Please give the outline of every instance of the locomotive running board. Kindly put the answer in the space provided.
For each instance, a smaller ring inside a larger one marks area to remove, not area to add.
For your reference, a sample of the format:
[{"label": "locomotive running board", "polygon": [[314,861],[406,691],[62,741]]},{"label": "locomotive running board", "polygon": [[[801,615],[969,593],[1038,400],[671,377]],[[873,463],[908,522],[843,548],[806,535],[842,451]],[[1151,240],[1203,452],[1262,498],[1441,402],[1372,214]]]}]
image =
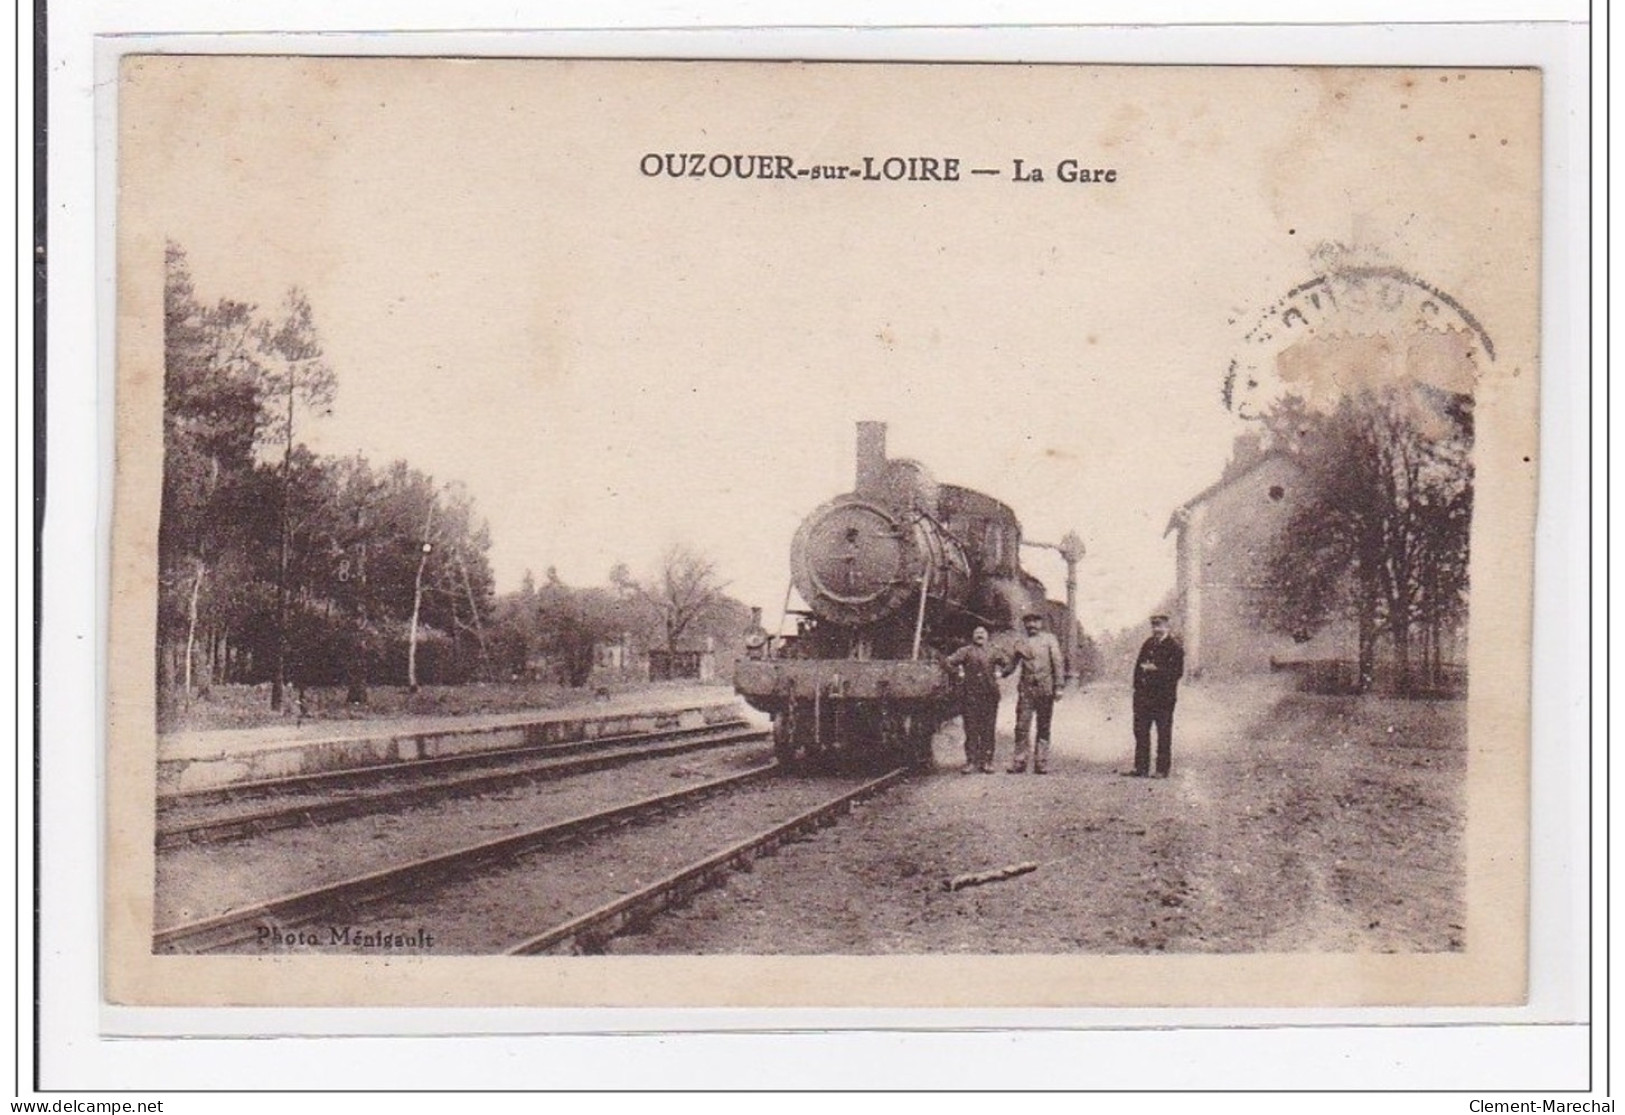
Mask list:
[{"label": "locomotive running board", "polygon": [[736,669],[735,688],[742,697],[766,701],[809,700],[817,696],[834,699],[881,700],[933,700],[948,696],[950,692],[942,666],[932,661],[896,660],[804,660],[741,661]]}]

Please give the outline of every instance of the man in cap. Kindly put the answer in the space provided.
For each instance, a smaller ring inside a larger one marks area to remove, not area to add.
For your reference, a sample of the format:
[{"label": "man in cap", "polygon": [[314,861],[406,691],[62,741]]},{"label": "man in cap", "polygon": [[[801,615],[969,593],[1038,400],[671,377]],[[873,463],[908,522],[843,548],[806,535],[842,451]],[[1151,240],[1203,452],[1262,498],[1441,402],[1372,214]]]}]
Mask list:
[{"label": "man in cap", "polygon": [[1133,675],[1133,729],[1135,741],[1135,766],[1126,775],[1144,777],[1151,773],[1150,733],[1153,724],[1157,730],[1156,776],[1165,778],[1170,772],[1173,715],[1177,696],[1177,685],[1184,671],[1184,651],[1170,632],[1169,616],[1159,613],[1151,617],[1152,634],[1142,645],[1135,663]]},{"label": "man in cap", "polygon": [[960,773],[968,774],[978,771],[988,774],[994,773],[995,731],[1000,694],[998,679],[1012,672],[1004,656],[991,646],[987,628],[979,625],[973,630],[971,643],[961,647],[944,660],[945,667],[959,675],[966,762]]},{"label": "man in cap", "polygon": [[[1029,607],[1022,616],[1025,637],[1015,650],[1014,657],[1020,668],[1015,748],[1008,773],[1025,773],[1030,755],[1034,774],[1046,774],[1049,759],[1051,726],[1054,702],[1060,697],[1064,675],[1063,655],[1056,637],[1044,629],[1044,615],[1034,607]],[[1029,736],[1036,717],[1036,740],[1030,743]]]}]

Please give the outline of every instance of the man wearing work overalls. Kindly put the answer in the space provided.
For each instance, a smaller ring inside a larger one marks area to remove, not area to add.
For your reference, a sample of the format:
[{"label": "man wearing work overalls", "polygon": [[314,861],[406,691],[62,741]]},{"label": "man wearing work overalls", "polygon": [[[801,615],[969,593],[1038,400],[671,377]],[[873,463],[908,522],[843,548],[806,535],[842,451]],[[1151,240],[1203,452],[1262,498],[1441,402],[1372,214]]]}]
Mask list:
[{"label": "man wearing work overalls", "polygon": [[[1018,690],[1015,750],[1008,773],[1025,773],[1031,752],[1033,774],[1046,774],[1048,768],[1053,707],[1060,696],[1064,675],[1063,655],[1056,637],[1043,629],[1043,614],[1030,608],[1022,617],[1026,636],[1013,655],[1021,669]],[[1029,743],[1029,732],[1036,718],[1036,741]]]}]

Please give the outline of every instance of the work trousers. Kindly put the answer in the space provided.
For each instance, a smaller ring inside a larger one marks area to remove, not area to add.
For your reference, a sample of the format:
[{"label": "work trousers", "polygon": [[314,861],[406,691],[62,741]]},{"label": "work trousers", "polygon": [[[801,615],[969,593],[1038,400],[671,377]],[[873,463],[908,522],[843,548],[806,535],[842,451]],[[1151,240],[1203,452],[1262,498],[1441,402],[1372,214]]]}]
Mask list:
[{"label": "work trousers", "polygon": [[[1031,756],[1035,769],[1044,769],[1049,761],[1051,725],[1054,705],[1054,696],[1019,693],[1016,712],[1015,748],[1011,764],[1013,768],[1025,769]],[[1036,717],[1036,741],[1032,742],[1029,737]]]},{"label": "work trousers", "polygon": [[1169,774],[1171,765],[1172,727],[1175,706],[1173,701],[1155,702],[1136,695],[1133,704],[1133,729],[1135,741],[1135,771],[1143,776],[1151,771],[1151,730],[1154,725],[1157,731],[1156,772],[1163,775]]},{"label": "work trousers", "polygon": [[966,762],[978,766],[992,763],[995,749],[995,728],[998,706],[998,699],[988,700],[966,700],[962,709],[962,718],[965,734],[965,750]]}]

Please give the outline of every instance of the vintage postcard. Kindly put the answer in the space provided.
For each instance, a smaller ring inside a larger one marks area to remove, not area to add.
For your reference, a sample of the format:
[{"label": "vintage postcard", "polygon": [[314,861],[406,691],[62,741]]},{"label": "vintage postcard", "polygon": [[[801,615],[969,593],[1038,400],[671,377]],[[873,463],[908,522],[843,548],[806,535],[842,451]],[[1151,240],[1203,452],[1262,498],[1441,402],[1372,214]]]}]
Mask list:
[{"label": "vintage postcard", "polygon": [[117,66],[117,427],[107,772],[106,998],[130,1005],[1301,1006],[1518,1004],[1527,991],[1530,657],[1540,352],[1542,76],[1536,69],[731,62],[131,54]]}]

